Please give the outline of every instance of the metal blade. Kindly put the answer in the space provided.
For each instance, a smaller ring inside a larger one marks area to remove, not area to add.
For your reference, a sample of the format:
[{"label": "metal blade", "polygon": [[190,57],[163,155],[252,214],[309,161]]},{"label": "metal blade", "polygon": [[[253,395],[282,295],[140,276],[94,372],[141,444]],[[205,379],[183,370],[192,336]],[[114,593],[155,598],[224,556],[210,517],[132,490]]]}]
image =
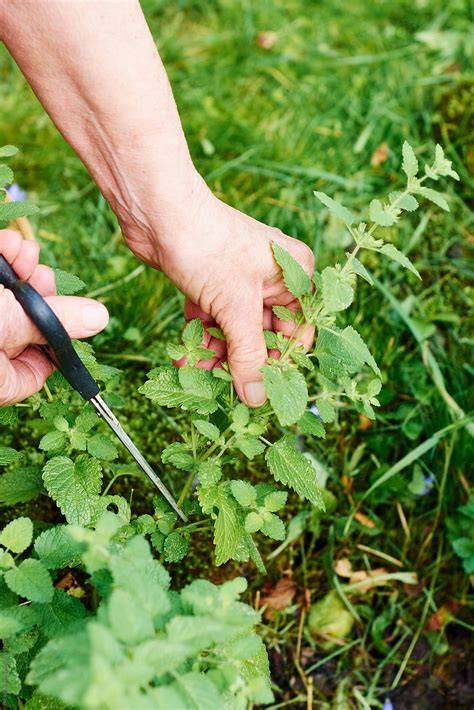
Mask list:
[{"label": "metal blade", "polygon": [[179,507],[171,494],[161,480],[155,473],[128,435],[124,430],[115,416],[110,409],[99,395],[97,395],[89,400],[93,405],[98,413],[108,424],[142,469],[154,484],[173,509],[185,523],[189,520]]}]

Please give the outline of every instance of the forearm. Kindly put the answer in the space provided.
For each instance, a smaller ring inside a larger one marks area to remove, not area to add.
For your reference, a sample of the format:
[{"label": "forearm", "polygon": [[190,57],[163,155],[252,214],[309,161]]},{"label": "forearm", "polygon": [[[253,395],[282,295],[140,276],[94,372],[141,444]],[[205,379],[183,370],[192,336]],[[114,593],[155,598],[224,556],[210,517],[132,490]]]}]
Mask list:
[{"label": "forearm", "polygon": [[133,0],[100,1],[92,0],[70,0],[64,3],[53,0],[0,0],[0,27],[1,37],[59,130],[82,159],[110,205],[128,231],[145,234],[152,229],[158,238],[163,223],[177,217],[178,205],[185,205],[197,181],[168,79],[138,3]]}]

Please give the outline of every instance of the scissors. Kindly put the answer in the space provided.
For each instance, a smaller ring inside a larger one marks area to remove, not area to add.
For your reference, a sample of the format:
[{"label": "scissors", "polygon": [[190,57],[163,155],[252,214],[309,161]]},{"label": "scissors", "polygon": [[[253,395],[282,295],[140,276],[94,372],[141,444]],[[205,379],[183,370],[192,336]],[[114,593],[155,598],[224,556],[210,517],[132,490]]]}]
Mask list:
[{"label": "scissors", "polygon": [[0,283],[11,291],[28,316],[47,341],[47,346],[39,346],[58,369],[69,383],[85,400],[91,403],[100,417],[104,419],[135,460],[174,510],[185,523],[187,518],[169,491],[147,462],[100,395],[100,388],[75,351],[70,338],[65,329],[51,308],[38,292],[27,282],[20,279],[5,259],[0,255]]}]

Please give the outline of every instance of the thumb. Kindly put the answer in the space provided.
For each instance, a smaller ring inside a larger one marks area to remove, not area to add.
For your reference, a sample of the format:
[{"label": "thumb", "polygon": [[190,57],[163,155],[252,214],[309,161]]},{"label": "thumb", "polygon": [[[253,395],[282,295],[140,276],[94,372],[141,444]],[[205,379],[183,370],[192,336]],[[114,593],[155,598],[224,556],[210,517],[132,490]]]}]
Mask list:
[{"label": "thumb", "polygon": [[263,334],[263,306],[262,295],[253,293],[243,298],[241,293],[238,303],[228,307],[228,311],[220,321],[227,343],[227,360],[234,379],[234,385],[240,399],[250,407],[258,407],[265,402],[266,396],[262,381],[261,369],[265,363],[267,356],[267,350]]},{"label": "thumb", "polygon": [[[106,327],[109,318],[107,309],[101,303],[88,298],[69,296],[52,296],[45,299],[67,331],[71,338],[85,338],[94,335]],[[0,347],[9,350],[21,349],[30,344],[40,344],[45,342],[44,338],[36,327],[23,310],[10,291],[5,290],[0,295]],[[7,307],[6,301],[11,300]]]}]

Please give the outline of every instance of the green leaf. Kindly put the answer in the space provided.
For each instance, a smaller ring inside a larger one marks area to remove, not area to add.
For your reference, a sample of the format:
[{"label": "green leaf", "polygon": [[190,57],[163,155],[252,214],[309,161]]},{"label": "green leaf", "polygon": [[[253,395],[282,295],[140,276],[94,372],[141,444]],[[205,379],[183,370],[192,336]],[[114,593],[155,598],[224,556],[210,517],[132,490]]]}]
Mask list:
[{"label": "green leaf", "polygon": [[207,460],[199,464],[197,473],[201,486],[206,487],[214,486],[221,478],[222,474],[220,463],[214,460]]},{"label": "green leaf", "polygon": [[325,430],[323,424],[317,415],[314,414],[310,411],[306,411],[303,416],[298,422],[298,426],[302,432],[307,435],[320,437],[325,439],[326,435]]},{"label": "green leaf", "polygon": [[260,530],[263,524],[263,516],[259,513],[252,511],[246,516],[245,521],[245,530],[247,533],[252,534]]},{"label": "green leaf", "polygon": [[47,491],[59,507],[69,523],[86,525],[91,519],[95,511],[97,497],[100,492],[102,472],[99,462],[84,455],[77,456],[76,463],[65,457],[56,457],[50,460],[43,469],[43,478]]},{"label": "green leaf", "polygon": [[[90,411],[84,410],[77,418],[75,424],[75,429],[81,432],[86,433],[92,430],[96,425],[98,421],[97,415],[95,411]],[[56,423],[55,424],[56,428],[59,428]]]},{"label": "green leaf", "polygon": [[249,460],[253,460],[257,456],[261,454],[265,449],[265,444],[256,437],[249,434],[238,434],[235,438],[232,444],[232,448],[236,448],[242,452]]},{"label": "green leaf", "polygon": [[194,460],[187,448],[182,442],[174,442],[164,449],[161,455],[161,459],[164,464],[170,464],[181,470],[184,470],[190,472],[194,467]]},{"label": "green leaf", "polygon": [[266,451],[266,460],[274,479],[293,489],[301,496],[307,499],[314,505],[320,509],[325,509],[314,469],[309,461],[295,447],[295,435],[287,434]]},{"label": "green leaf", "polygon": [[376,224],[382,226],[392,226],[396,221],[396,217],[385,210],[380,200],[375,199],[370,202],[369,213],[370,219]]},{"label": "green leaf", "polygon": [[14,174],[10,167],[4,164],[0,165],[0,184],[2,187],[6,185],[11,185],[14,180]]},{"label": "green leaf", "polygon": [[6,699],[8,694],[17,695],[20,693],[22,683],[17,671],[16,660],[5,651],[0,651],[0,696]]},{"label": "green leaf", "polygon": [[233,420],[232,430],[236,432],[241,432],[246,431],[250,418],[250,413],[248,408],[244,403],[240,403],[232,410],[232,422]]},{"label": "green leaf", "polygon": [[5,573],[4,578],[9,588],[17,594],[31,601],[44,602],[52,601],[54,589],[50,575],[40,561],[33,559],[26,559],[17,566],[9,570]]},{"label": "green leaf", "polygon": [[246,481],[240,480],[235,480],[230,483],[232,493],[240,505],[245,508],[248,507],[255,507],[256,503],[256,491],[254,487]]},{"label": "green leaf", "polygon": [[18,411],[16,406],[2,406],[0,409],[0,425],[7,425],[16,424],[18,420]]},{"label": "green leaf", "polygon": [[64,525],[58,525],[43,532],[36,538],[34,546],[35,551],[43,565],[49,569],[59,569],[68,566],[74,565],[79,561],[81,551],[84,546],[71,537],[68,527]]},{"label": "green leaf", "polygon": [[183,342],[189,350],[197,347],[201,345],[203,340],[204,335],[204,331],[202,321],[198,318],[196,318],[188,322],[183,331],[182,336]]},{"label": "green leaf", "polygon": [[271,513],[271,517],[265,520],[261,528],[262,533],[268,537],[277,540],[284,540],[286,535],[285,527],[283,521],[277,516]]},{"label": "green leaf", "polygon": [[403,193],[399,192],[393,192],[389,194],[389,199],[391,204],[396,203],[396,208],[411,212],[415,211],[419,206],[418,202],[415,197],[407,192]]},{"label": "green leaf", "polygon": [[215,524],[214,533],[215,555],[216,565],[221,565],[234,557],[239,546],[244,528],[237,504],[233,497],[229,494],[227,485],[224,483],[219,485],[218,496],[216,504],[219,510]]},{"label": "green leaf", "polygon": [[51,603],[34,603],[32,607],[38,619],[39,625],[43,633],[50,638],[52,638],[63,632],[70,626],[86,616],[86,610],[83,604],[77,599],[69,595],[63,589],[55,589]]},{"label": "green leaf", "polygon": [[315,368],[310,358],[301,350],[296,350],[291,353],[291,357],[294,363],[299,367],[304,368],[311,371]]},{"label": "green leaf", "polygon": [[274,257],[282,271],[284,282],[288,289],[294,296],[298,298],[305,294],[310,292],[311,288],[311,281],[301,265],[286,251],[275,242],[273,242],[272,246]]},{"label": "green leaf", "polygon": [[[373,285],[373,280],[369,273],[365,267],[357,258],[352,256],[352,269],[355,273],[363,278],[371,285]],[[350,258],[351,254],[348,252],[346,252],[346,257]]]},{"label": "green leaf", "polygon": [[166,537],[164,544],[164,555],[167,562],[175,563],[181,561],[187,553],[189,548],[189,543],[186,537],[178,532],[175,531]]},{"label": "green leaf", "polygon": [[330,423],[334,421],[336,416],[336,410],[333,404],[329,400],[325,399],[318,399],[317,404],[319,412],[324,423]]},{"label": "green leaf", "polygon": [[344,329],[322,327],[319,332],[315,350],[316,355],[320,363],[322,374],[332,379],[336,379],[341,376],[359,371],[364,364],[368,364],[376,374],[380,376],[380,371],[375,361],[359,333],[352,326],[348,326]]},{"label": "green leaf", "polygon": [[403,156],[402,169],[404,171],[408,178],[416,176],[418,169],[418,162],[413,149],[407,141],[403,142],[402,152]]},{"label": "green leaf", "polygon": [[179,369],[178,376],[179,381],[184,391],[184,397],[191,397],[187,406],[201,414],[209,414],[214,412],[219,407],[215,399],[222,390],[223,384],[214,378],[210,372],[203,369],[186,365]]},{"label": "green leaf", "polygon": [[112,631],[116,637],[118,639],[128,646],[134,646],[139,643],[154,636],[154,628],[152,616],[142,607],[135,602],[137,601],[132,592],[121,589],[114,589],[108,601],[108,615]]},{"label": "green leaf", "polygon": [[286,503],[289,494],[285,491],[275,491],[270,493],[265,497],[264,504],[266,510],[272,512],[276,512],[282,508],[283,508]]},{"label": "green leaf", "polygon": [[63,453],[67,448],[69,439],[65,432],[54,430],[43,436],[39,443],[39,449],[56,454]]},{"label": "green leaf", "polygon": [[308,395],[306,381],[303,375],[295,368],[290,366],[270,365],[266,365],[262,368],[263,376],[263,381],[266,393],[281,425],[284,426],[292,424],[299,420],[303,414],[306,407]]},{"label": "green leaf", "polygon": [[283,306],[273,306],[272,310],[275,316],[280,320],[284,322],[288,322],[297,323],[300,312],[295,312],[288,308]]},{"label": "green leaf", "polygon": [[169,343],[166,348],[168,356],[173,360],[179,360],[185,356],[187,352],[186,348],[184,346],[175,344],[173,343]]},{"label": "green leaf", "polygon": [[351,282],[351,277],[344,274],[336,268],[332,267],[326,267],[321,274],[322,284],[322,294],[324,305],[329,312],[336,312],[344,310],[350,306],[354,298],[354,291]]},{"label": "green leaf", "polygon": [[41,469],[37,467],[26,467],[24,468],[16,468],[5,473],[0,478],[0,504],[7,505],[14,505],[20,502],[26,502],[37,497],[43,489],[43,483],[41,473]]},{"label": "green leaf", "polygon": [[10,221],[21,217],[33,215],[39,211],[37,206],[30,202],[25,200],[21,200],[23,201],[3,203],[0,207],[0,221]]},{"label": "green leaf", "polygon": [[28,548],[32,541],[33,535],[33,524],[30,518],[26,517],[19,517],[6,525],[3,529],[0,535],[0,544],[15,554],[19,554]]},{"label": "green leaf", "polygon": [[0,446],[0,466],[4,466],[21,460],[23,458],[23,454],[10,447]]},{"label": "green leaf", "polygon": [[400,251],[392,244],[387,243],[382,246],[380,252],[384,254],[401,265],[406,268],[410,271],[421,280],[421,276],[415,267],[409,259]]},{"label": "green leaf", "polygon": [[314,191],[314,195],[324,204],[335,217],[343,221],[346,225],[350,226],[354,221],[355,217],[350,211],[341,204],[322,192]]},{"label": "green leaf", "polygon": [[72,295],[86,288],[86,284],[77,276],[69,273],[57,268],[53,269],[55,278],[56,288],[58,295]]},{"label": "green leaf", "polygon": [[219,340],[224,341],[225,341],[225,336],[223,332],[220,328],[214,327],[210,326],[212,327],[207,327],[207,332],[213,337]]},{"label": "green leaf", "polygon": [[193,420],[193,424],[201,435],[210,440],[216,443],[220,438],[221,434],[218,428],[213,424],[207,421],[203,420]]},{"label": "green leaf", "polygon": [[5,145],[1,147],[0,148],[0,158],[11,157],[15,155],[19,152],[18,148],[12,145]]},{"label": "green leaf", "polygon": [[425,187],[421,187],[416,190],[416,192],[435,204],[445,211],[450,211],[449,205],[447,201],[441,193],[430,188]]},{"label": "green leaf", "polygon": [[87,450],[90,455],[107,461],[113,461],[118,455],[118,451],[115,445],[111,442],[109,438],[102,434],[97,433],[87,441]]},{"label": "green leaf", "polygon": [[[183,709],[192,710],[214,710],[224,707],[224,700],[220,695],[216,687],[212,682],[210,677],[196,671],[197,672],[189,672],[178,676],[175,684],[181,686],[181,693],[183,700]],[[158,705],[154,707],[166,707],[170,708],[174,706]],[[175,710],[179,710],[175,705]]]}]

